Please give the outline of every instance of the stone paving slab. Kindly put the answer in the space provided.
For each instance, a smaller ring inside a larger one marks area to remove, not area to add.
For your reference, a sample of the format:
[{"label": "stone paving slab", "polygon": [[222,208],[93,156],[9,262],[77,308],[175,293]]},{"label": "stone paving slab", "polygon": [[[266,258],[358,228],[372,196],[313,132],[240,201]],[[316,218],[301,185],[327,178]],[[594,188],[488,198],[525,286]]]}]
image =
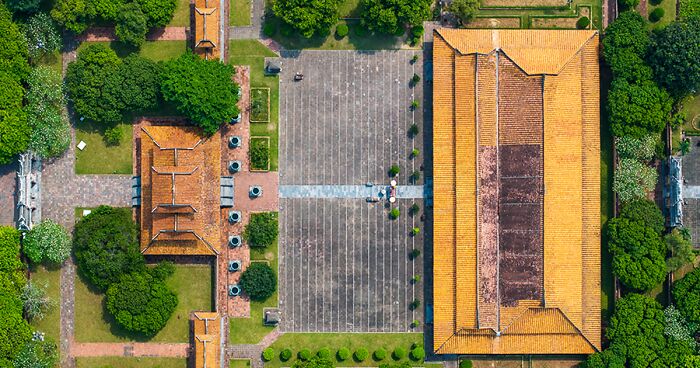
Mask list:
[{"label": "stone paving slab", "polygon": [[10,164],[0,166],[0,225],[9,226],[15,226],[16,204],[15,195],[17,180],[17,164],[14,162]]},{"label": "stone paving slab", "polygon": [[[375,197],[380,199],[385,199],[390,187],[385,185],[374,185],[370,186],[364,185],[284,185],[279,188],[279,194],[281,198],[347,198],[364,199],[370,197]],[[396,189],[396,197],[401,199],[424,198],[424,187],[421,185],[413,186],[398,186]],[[384,191],[383,195],[380,191]]]}]

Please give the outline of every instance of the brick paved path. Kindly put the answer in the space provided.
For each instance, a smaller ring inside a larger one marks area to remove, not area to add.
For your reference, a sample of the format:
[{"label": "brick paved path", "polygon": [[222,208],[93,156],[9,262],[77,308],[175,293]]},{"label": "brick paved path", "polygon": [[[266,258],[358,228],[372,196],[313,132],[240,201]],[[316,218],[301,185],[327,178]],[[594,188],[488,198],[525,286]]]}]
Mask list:
[{"label": "brick paved path", "polygon": [[70,352],[73,357],[119,356],[130,357],[163,357],[184,358],[188,356],[190,344],[186,343],[73,343]]},{"label": "brick paved path", "polygon": [[[184,40],[187,40],[188,34],[186,27],[165,27],[163,28],[156,28],[149,32],[146,37],[148,41]],[[77,40],[81,42],[107,42],[116,40],[115,32],[113,27],[91,27],[85,32],[77,37]]]}]

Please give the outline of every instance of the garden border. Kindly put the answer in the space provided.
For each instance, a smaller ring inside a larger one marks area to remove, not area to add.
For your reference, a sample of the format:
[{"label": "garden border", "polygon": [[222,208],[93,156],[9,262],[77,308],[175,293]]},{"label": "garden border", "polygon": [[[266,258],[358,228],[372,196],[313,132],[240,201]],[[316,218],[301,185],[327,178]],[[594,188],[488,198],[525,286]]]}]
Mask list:
[{"label": "garden border", "polygon": [[[487,15],[478,15],[473,19],[518,19],[519,26],[516,28],[505,27],[503,28],[491,28],[494,29],[523,29],[523,20],[524,16],[520,15],[495,15],[491,16]],[[479,28],[474,28],[477,29]]]},{"label": "garden border", "polygon": [[[269,123],[271,119],[271,108],[270,104],[271,96],[271,92],[269,87],[250,87],[250,94],[251,95],[250,102],[250,116],[249,123]],[[267,90],[267,120],[253,120],[252,106],[253,102],[253,90]]]},{"label": "garden border", "polygon": [[587,8],[589,12],[589,16],[588,17],[590,21],[589,25],[587,29],[593,29],[594,25],[592,19],[592,5],[577,5],[575,13],[571,15],[554,15],[550,14],[540,15],[532,15],[528,16],[528,20],[527,29],[548,29],[552,30],[571,29],[578,29],[574,26],[573,28],[549,27],[533,27],[532,19],[541,19],[572,18],[577,18],[577,19],[582,17],[580,8]]},{"label": "garden border", "polygon": [[[248,158],[250,162],[250,171],[253,172],[269,172],[270,170],[271,163],[270,146],[270,140],[271,140],[269,136],[251,136],[249,139]],[[266,141],[268,148],[268,162],[267,167],[268,168],[264,169],[253,168],[252,161],[250,155],[250,150],[251,150],[253,146],[252,141],[255,139],[261,139]]]}]

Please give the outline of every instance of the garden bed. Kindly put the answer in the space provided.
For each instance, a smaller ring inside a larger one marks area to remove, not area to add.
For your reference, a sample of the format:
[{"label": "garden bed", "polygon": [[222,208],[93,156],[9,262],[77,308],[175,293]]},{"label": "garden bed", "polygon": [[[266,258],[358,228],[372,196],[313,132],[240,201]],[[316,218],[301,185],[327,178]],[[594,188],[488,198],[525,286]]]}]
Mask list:
[{"label": "garden bed", "polygon": [[481,0],[481,7],[488,8],[494,8],[492,7],[501,8],[538,8],[549,7],[556,8],[565,7],[570,3],[566,0]]},{"label": "garden bed", "polygon": [[521,17],[517,16],[506,16],[502,17],[477,17],[471,21],[465,26],[468,28],[491,28],[500,29],[509,28],[516,29],[521,27]]},{"label": "garden bed", "polygon": [[[591,18],[591,8],[586,6],[577,7],[577,15],[563,17],[565,16],[533,16],[530,18],[531,24],[531,28],[546,29],[577,29],[577,21],[582,17]],[[592,27],[590,23],[588,28]]]},{"label": "garden bed", "polygon": [[249,154],[251,166],[251,171],[260,171],[264,172],[269,171],[270,167],[270,137],[263,137],[255,136],[251,137],[249,147]]},{"label": "garden bed", "polygon": [[268,123],[270,120],[270,88],[257,88],[251,88],[251,104],[250,123]]}]

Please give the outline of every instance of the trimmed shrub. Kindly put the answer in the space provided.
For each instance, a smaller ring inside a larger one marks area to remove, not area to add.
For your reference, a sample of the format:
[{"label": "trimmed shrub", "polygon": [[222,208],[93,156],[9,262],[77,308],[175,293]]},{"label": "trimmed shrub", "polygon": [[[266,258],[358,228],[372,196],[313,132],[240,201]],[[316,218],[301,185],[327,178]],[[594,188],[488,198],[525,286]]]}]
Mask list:
[{"label": "trimmed shrub", "polygon": [[308,349],[301,349],[303,350],[299,351],[297,355],[300,360],[307,361],[312,357],[312,354],[310,350]]},{"label": "trimmed shrub", "polygon": [[244,292],[254,301],[264,301],[272,295],[276,289],[277,283],[277,278],[273,270],[269,265],[262,263],[253,263],[242,273],[240,280],[240,284]]},{"label": "trimmed shrub", "polygon": [[292,351],[288,348],[286,348],[282,350],[280,354],[280,360],[284,362],[288,361],[291,357],[292,355]]},{"label": "trimmed shrub", "polygon": [[409,258],[412,260],[413,260],[420,256],[421,253],[419,249],[415,248],[413,248],[409,254]]},{"label": "trimmed shrub", "polygon": [[663,1],[664,0],[650,0],[650,3],[655,6],[656,6],[660,5]]},{"label": "trimmed shrub", "polygon": [[409,305],[409,309],[411,310],[415,310],[419,308],[421,304],[420,300],[418,299],[414,299]]},{"label": "trimmed shrub", "polygon": [[392,165],[388,173],[390,177],[394,177],[396,176],[400,173],[400,169],[399,166],[395,165]]},{"label": "trimmed shrub", "polygon": [[326,347],[322,347],[317,353],[317,356],[322,359],[329,360],[327,359],[331,359],[332,355],[332,353],[330,349]]},{"label": "trimmed shrub", "polygon": [[387,351],[383,348],[379,348],[373,353],[373,357],[376,361],[380,361],[385,359],[387,356]]},{"label": "trimmed shrub", "polygon": [[413,349],[410,354],[410,358],[415,361],[419,361],[425,358],[425,351],[423,347],[419,346]]},{"label": "trimmed shrub", "polygon": [[251,169],[264,170],[268,170],[269,166],[270,151],[269,148],[268,141],[263,139],[251,139],[250,144],[249,153],[251,164]]},{"label": "trimmed shrub", "polygon": [[274,358],[275,354],[275,352],[273,348],[269,347],[265,349],[264,348],[262,355],[263,360],[266,361],[270,361]]},{"label": "trimmed shrub", "polygon": [[278,235],[278,218],[276,212],[265,212],[263,213],[256,213],[251,215],[249,224],[245,227],[243,235],[244,238],[251,247],[265,247],[273,244]]},{"label": "trimmed shrub", "polygon": [[412,151],[410,156],[413,158],[417,157],[420,153],[419,149],[415,148]]},{"label": "trimmed shrub", "polygon": [[459,364],[459,368],[472,368],[473,366],[473,364],[471,360],[461,360]]},{"label": "trimmed shrub", "polygon": [[364,361],[368,358],[369,354],[368,350],[365,348],[360,348],[354,352],[354,359],[359,362],[363,362]]},{"label": "trimmed shrub", "polygon": [[636,7],[639,4],[640,0],[621,0],[617,3],[619,3],[619,5],[625,9],[632,9]]},{"label": "trimmed shrub", "polygon": [[413,215],[417,214],[420,210],[420,206],[416,203],[414,203],[410,208],[409,212],[412,216]]},{"label": "trimmed shrub", "polygon": [[590,20],[589,18],[584,16],[578,19],[576,24],[576,28],[581,29],[586,29],[588,28],[590,24]]},{"label": "trimmed shrub", "polygon": [[34,263],[39,263],[44,262],[56,264],[61,264],[70,256],[71,246],[71,240],[67,231],[60,225],[50,220],[43,220],[41,223],[31,229],[25,236],[23,250],[26,256]]},{"label": "trimmed shrub", "polygon": [[400,210],[398,208],[394,208],[390,210],[389,217],[393,220],[395,220],[399,218],[400,214]]},{"label": "trimmed shrub", "polygon": [[665,14],[665,10],[663,8],[659,7],[660,8],[655,8],[649,15],[649,20],[652,22],[657,22],[663,18]]},{"label": "trimmed shrub", "polygon": [[339,361],[345,361],[350,358],[351,354],[350,350],[348,348],[342,347],[344,348],[340,348],[337,353],[337,357]]},{"label": "trimmed shrub", "polygon": [[343,24],[339,24],[336,28],[336,35],[341,38],[343,38],[347,36],[349,32],[349,28],[347,24],[341,23]]},{"label": "trimmed shrub", "polygon": [[105,130],[103,138],[105,142],[108,146],[114,146],[119,145],[123,137],[123,133],[119,126],[114,126]]},{"label": "trimmed shrub", "polygon": [[400,360],[406,358],[407,354],[407,350],[401,347],[396,347],[398,348],[395,348],[392,354],[393,359],[396,360]]}]

